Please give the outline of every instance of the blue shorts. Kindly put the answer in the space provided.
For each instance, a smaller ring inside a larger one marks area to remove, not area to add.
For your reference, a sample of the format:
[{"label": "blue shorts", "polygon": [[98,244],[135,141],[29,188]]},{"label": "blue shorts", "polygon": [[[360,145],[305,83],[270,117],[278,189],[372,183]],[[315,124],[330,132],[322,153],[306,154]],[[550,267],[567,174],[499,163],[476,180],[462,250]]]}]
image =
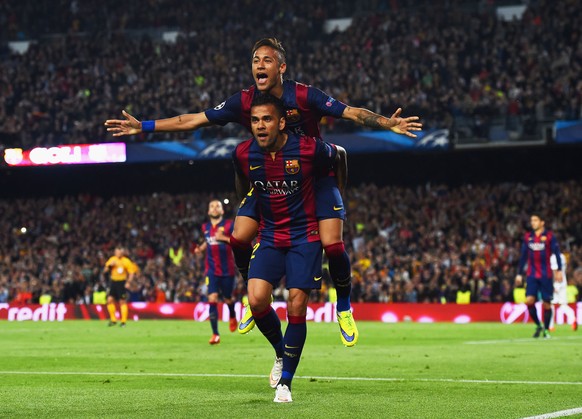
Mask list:
[{"label": "blue shorts", "polygon": [[316,216],[318,220],[338,218],[344,220],[345,220],[346,212],[340,192],[337,185],[337,181],[335,177],[328,176],[328,177],[317,178],[315,185],[316,209]]},{"label": "blue shorts", "polygon": [[264,280],[276,287],[283,276],[286,276],[286,288],[317,289],[321,289],[322,267],[322,251],[321,242],[317,242],[307,243],[286,248],[277,248],[272,243],[266,242],[257,243],[254,248],[249,267],[249,279],[256,278]]},{"label": "blue shorts", "polygon": [[543,301],[550,302],[552,299],[554,290],[553,279],[547,278],[543,278],[539,279],[532,277],[526,277],[526,296],[532,296],[538,299],[538,293],[541,293],[542,299]]},{"label": "blue shorts", "polygon": [[257,198],[254,192],[254,188],[252,188],[243,199],[240,204],[237,212],[237,216],[244,216],[252,218],[258,222],[260,221],[260,217],[256,208],[257,203],[256,202]]},{"label": "blue shorts", "polygon": [[209,273],[206,277],[206,283],[208,287],[207,294],[218,293],[225,299],[230,299],[234,290],[235,280],[234,276],[217,276]]}]

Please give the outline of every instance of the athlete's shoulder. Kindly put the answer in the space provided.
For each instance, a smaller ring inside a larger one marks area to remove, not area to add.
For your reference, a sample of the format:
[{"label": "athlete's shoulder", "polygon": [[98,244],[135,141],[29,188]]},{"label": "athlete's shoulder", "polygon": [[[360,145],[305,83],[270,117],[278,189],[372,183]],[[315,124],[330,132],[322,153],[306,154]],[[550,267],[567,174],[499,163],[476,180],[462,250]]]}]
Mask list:
[{"label": "athlete's shoulder", "polygon": [[248,139],[243,141],[238,144],[237,145],[234,150],[234,154],[235,156],[239,156],[250,151],[251,147],[252,146],[254,142],[254,138],[250,138]]}]

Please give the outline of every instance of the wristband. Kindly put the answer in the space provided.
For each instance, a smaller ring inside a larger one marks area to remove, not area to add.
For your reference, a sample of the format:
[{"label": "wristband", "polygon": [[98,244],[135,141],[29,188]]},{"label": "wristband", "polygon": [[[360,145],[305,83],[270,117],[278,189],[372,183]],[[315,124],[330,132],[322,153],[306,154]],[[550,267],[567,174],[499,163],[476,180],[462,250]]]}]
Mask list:
[{"label": "wristband", "polygon": [[142,132],[154,132],[155,130],[155,120],[147,120],[141,122],[141,126]]}]

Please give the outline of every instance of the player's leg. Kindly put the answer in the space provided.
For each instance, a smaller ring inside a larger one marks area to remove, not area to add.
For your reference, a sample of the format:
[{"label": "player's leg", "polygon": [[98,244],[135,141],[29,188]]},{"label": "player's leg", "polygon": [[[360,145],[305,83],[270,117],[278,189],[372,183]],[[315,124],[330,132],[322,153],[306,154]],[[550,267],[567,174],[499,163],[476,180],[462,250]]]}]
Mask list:
[{"label": "player's leg", "polygon": [[257,234],[259,226],[259,217],[256,206],[256,197],[252,188],[242,201],[238,210],[230,240],[236,266],[245,282],[248,280],[248,272],[249,264],[252,252],[252,242]]},{"label": "player's leg", "polygon": [[120,298],[119,303],[121,319],[120,327],[125,327],[128,317],[128,312],[127,295],[128,294],[124,293],[123,298]]},{"label": "player's leg", "polygon": [[[252,189],[241,202],[235,221],[233,232],[230,239],[230,243],[237,268],[241,275],[246,285],[248,281],[248,274],[249,264],[253,249],[252,242],[256,235],[259,227],[258,218],[256,211],[256,199]],[[244,307],[242,316],[238,325],[238,331],[242,334],[246,334],[254,328],[255,322],[249,307],[243,303]]]},{"label": "player's leg", "polygon": [[218,329],[218,301],[219,279],[217,276],[210,274],[206,278],[207,289],[208,305],[209,321],[211,326],[212,334],[208,344],[214,345],[220,343],[220,337]]},{"label": "player's leg", "polygon": [[235,278],[232,276],[225,276],[220,278],[220,293],[223,299],[229,310],[229,329],[232,333],[236,330],[237,326],[236,313],[235,314],[234,301],[232,295],[235,285]]},{"label": "player's leg", "polygon": [[337,317],[340,330],[340,337],[343,344],[347,346],[353,346],[357,342],[359,334],[351,309],[351,263],[343,242],[343,221],[345,217],[345,208],[334,177],[326,177],[316,180],[316,208],[321,242],[329,262],[329,272],[337,293]]},{"label": "player's leg", "polygon": [[[275,351],[275,363],[280,362],[283,355],[283,338],[280,319],[271,305],[271,297],[274,285],[278,284],[280,280],[285,273],[285,258],[284,251],[273,246],[267,243],[258,243],[254,248],[253,255],[250,263],[249,270],[248,294],[249,304],[255,322],[257,327],[270,343]],[[270,386],[276,385],[275,379],[270,376]]]},{"label": "player's leg", "polygon": [[291,393],[292,381],[298,366],[307,336],[306,315],[309,296],[311,289],[321,289],[321,263],[322,255],[320,243],[316,242],[291,247],[287,253],[285,262],[286,270],[286,285],[289,290],[287,309],[288,323],[283,340],[284,348],[281,377],[278,383],[274,402],[292,402]]},{"label": "player's leg", "polygon": [[107,309],[109,314],[110,320],[108,326],[112,326],[116,325],[117,321],[116,312],[116,303],[119,299],[120,295],[119,294],[119,289],[118,282],[120,281],[116,281],[110,280],[110,287],[109,294],[107,297]]},{"label": "player's leg", "polygon": [[550,324],[553,314],[551,301],[553,296],[553,292],[554,288],[553,284],[553,280],[546,278],[539,281],[542,300],[544,328],[544,338],[550,338],[549,332]]},{"label": "player's leg", "polygon": [[540,336],[543,330],[543,328],[540,322],[535,305],[539,289],[539,281],[534,278],[528,277],[526,280],[526,304],[528,308],[529,315],[536,325],[536,330],[533,336],[536,338]]},{"label": "player's leg", "polygon": [[107,298],[107,309],[110,317],[109,326],[111,326],[115,325],[117,321],[116,314],[115,300],[114,299],[110,294]]}]

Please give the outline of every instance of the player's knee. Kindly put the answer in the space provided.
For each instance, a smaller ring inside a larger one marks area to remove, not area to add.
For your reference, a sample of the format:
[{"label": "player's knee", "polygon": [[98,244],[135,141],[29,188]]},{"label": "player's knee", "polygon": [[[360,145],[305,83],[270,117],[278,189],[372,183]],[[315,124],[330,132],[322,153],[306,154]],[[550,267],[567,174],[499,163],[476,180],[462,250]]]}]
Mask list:
[{"label": "player's knee", "polygon": [[341,257],[345,252],[345,246],[343,241],[340,241],[336,242],[332,243],[334,244],[325,245],[324,248],[325,253],[329,260],[337,257]]},{"label": "player's knee", "polygon": [[212,293],[208,295],[208,302],[211,303],[216,303],[218,300],[218,294],[216,293]]},{"label": "player's knee", "polygon": [[323,219],[325,220],[320,220],[318,224],[319,228],[320,238],[323,247],[330,245],[343,241],[343,221],[340,219]]}]

